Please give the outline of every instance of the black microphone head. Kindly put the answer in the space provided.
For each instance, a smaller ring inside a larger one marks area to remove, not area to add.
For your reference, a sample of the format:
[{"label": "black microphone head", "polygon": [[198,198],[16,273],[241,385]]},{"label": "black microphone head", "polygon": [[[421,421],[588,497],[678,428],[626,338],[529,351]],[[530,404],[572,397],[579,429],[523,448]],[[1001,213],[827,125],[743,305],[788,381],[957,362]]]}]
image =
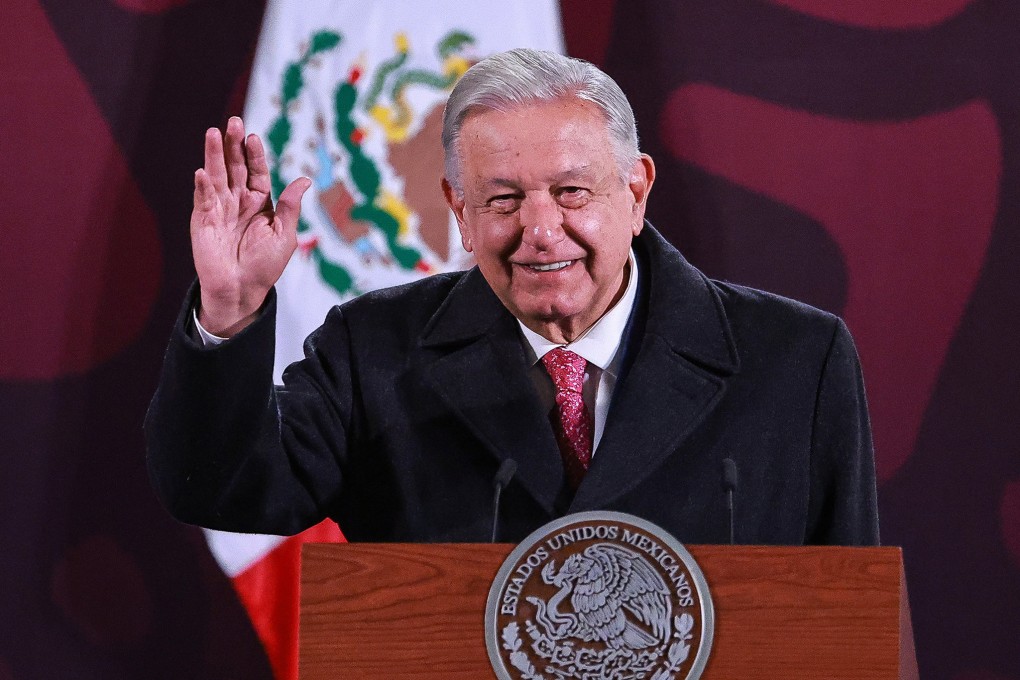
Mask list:
[{"label": "black microphone head", "polygon": [[727,458],[722,461],[722,480],[724,491],[736,490],[738,486],[738,470],[735,461],[731,458]]},{"label": "black microphone head", "polygon": [[505,488],[517,471],[517,462],[513,459],[505,459],[501,464],[494,478],[494,485],[499,488]]}]

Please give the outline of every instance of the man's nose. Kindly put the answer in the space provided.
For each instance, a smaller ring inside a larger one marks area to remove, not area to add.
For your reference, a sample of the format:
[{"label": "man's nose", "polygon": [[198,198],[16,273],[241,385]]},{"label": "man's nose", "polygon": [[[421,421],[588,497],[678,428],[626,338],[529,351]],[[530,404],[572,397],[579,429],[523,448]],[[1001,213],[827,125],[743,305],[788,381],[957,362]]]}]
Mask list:
[{"label": "man's nose", "polygon": [[539,198],[527,197],[522,204],[519,213],[523,231],[522,239],[525,244],[539,251],[547,250],[564,239],[563,216],[559,206],[550,198],[545,197]]}]

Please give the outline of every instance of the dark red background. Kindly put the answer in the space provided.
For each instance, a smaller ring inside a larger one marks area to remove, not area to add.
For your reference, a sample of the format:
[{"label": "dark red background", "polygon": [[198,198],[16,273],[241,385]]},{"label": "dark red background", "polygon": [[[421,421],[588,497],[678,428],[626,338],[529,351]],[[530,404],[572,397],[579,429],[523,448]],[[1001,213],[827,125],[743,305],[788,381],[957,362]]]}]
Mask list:
[{"label": "dark red background", "polygon": [[[1020,162],[1020,7],[1006,0],[845,0],[694,0],[667,2],[563,0],[568,51],[598,63],[619,81],[634,103],[644,148],[657,159],[659,173],[649,217],[688,257],[710,274],[792,295],[845,316],[858,342],[871,402],[878,455],[883,542],[904,546],[922,677],[938,680],[1020,680],[1020,390],[1017,262]],[[263,4],[242,0],[6,0],[0,10],[0,220],[0,405],[0,680],[67,678],[270,678],[269,667],[229,583],[210,559],[199,530],[177,524],[157,505],[146,480],[140,424],[180,298],[193,275],[187,237],[192,172],[201,161],[201,131],[240,111]]]}]

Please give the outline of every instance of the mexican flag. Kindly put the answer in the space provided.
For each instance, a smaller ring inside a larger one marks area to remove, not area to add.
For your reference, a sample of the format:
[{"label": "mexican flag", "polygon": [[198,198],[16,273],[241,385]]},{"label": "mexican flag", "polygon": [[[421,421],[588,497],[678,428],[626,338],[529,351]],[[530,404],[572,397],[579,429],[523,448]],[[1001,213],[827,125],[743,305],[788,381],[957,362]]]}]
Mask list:
[{"label": "mexican flag", "polygon": [[[454,0],[347,2],[340,0],[269,0],[245,107],[246,129],[263,137],[270,161],[274,194],[302,174],[314,180],[304,199],[298,235],[299,247],[277,287],[278,297],[276,380],[288,363],[300,357],[303,339],[321,323],[330,307],[366,291],[407,282],[432,273],[468,268],[472,263],[460,246],[455,224],[439,188],[444,166],[441,139],[443,106],[450,89],[469,66],[492,53],[521,46],[563,51],[558,4],[553,0],[531,0],[519,3],[488,3]],[[209,548],[235,586],[264,645],[277,678],[297,678],[298,553],[302,542],[343,541],[340,528],[328,521],[292,538],[206,532]]]}]

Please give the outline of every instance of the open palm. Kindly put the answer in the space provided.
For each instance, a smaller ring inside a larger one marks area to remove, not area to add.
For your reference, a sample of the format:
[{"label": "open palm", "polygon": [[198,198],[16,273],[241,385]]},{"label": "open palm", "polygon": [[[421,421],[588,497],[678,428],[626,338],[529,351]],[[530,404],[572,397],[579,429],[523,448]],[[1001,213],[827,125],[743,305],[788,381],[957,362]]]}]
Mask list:
[{"label": "open palm", "polygon": [[275,207],[272,202],[269,170],[262,141],[255,135],[245,136],[243,121],[235,117],[229,120],[225,136],[214,128],[207,131],[205,139],[205,165],[195,173],[194,207],[191,219],[191,234],[194,262],[201,286],[201,304],[198,319],[205,329],[217,335],[230,336],[242,329],[254,318],[272,286],[277,282],[296,247],[296,233],[301,197],[310,185],[308,178],[298,178],[283,190]]}]

